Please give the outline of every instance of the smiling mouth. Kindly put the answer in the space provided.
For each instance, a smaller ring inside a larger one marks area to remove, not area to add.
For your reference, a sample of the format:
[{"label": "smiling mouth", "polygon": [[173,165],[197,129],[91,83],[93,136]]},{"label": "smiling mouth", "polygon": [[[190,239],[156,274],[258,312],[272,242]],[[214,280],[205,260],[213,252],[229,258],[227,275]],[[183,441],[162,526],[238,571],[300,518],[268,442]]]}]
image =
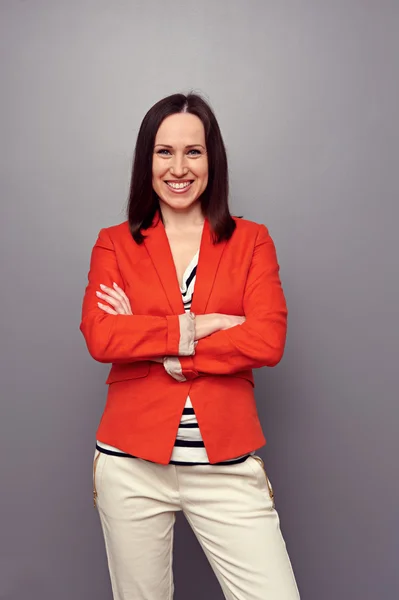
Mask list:
[{"label": "smiling mouth", "polygon": [[194,180],[187,180],[183,181],[165,181],[165,182],[170,189],[174,191],[182,191],[187,189],[192,185],[193,181]]}]

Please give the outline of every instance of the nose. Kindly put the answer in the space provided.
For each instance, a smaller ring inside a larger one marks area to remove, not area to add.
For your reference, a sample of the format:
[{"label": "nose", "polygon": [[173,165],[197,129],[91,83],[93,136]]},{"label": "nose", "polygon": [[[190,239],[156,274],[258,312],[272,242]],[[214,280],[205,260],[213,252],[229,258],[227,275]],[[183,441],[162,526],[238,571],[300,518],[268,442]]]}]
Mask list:
[{"label": "nose", "polygon": [[177,177],[181,177],[187,174],[188,170],[188,168],[186,164],[186,158],[184,154],[182,153],[176,153],[172,159],[172,163],[170,167],[170,171]]}]

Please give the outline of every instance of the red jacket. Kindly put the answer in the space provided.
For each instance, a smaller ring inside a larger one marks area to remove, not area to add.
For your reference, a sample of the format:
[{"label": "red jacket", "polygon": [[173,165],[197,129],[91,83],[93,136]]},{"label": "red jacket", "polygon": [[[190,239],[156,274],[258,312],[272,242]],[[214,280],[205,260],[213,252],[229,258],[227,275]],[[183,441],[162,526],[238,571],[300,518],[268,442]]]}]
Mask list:
[{"label": "red jacket", "polygon": [[[279,269],[274,244],[265,226],[237,218],[236,229],[228,242],[212,244],[209,223],[205,221],[199,256],[194,294],[191,309],[195,314],[220,313],[246,316],[244,324],[218,332],[198,341],[193,356],[179,357],[186,381],[178,382],[166,372],[162,364],[150,361],[151,357],[178,356],[180,332],[178,315],[185,313],[172,255],[162,221],[156,217],[151,228],[145,232],[145,242],[140,246],[133,240],[127,222],[101,230],[92,252],[88,283],[83,302],[81,329],[92,357],[100,362],[113,363],[107,382],[109,386],[106,405],[97,433],[97,439],[136,456],[162,464],[169,462],[184,405],[188,394],[192,402],[210,462],[214,463],[234,458],[258,448],[266,443],[258,418],[254,395],[253,368],[276,365],[282,357],[286,338],[287,308],[279,276]],[[111,287],[114,281],[126,292],[134,315],[110,315],[98,308],[96,292],[101,283]]]}]

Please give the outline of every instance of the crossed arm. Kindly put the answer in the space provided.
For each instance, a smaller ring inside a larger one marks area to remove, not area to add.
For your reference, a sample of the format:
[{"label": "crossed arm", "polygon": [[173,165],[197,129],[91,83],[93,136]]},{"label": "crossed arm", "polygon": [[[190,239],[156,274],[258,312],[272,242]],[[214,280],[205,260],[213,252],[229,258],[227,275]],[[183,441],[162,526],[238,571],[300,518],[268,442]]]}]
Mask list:
[{"label": "crossed arm", "polygon": [[[179,316],[180,334],[185,336],[182,345],[192,348],[192,342],[197,342],[201,339],[219,331],[225,330],[245,322],[245,317],[218,313],[199,315],[196,316],[193,322],[193,327],[190,327],[190,318],[189,314],[185,313]],[[98,307],[103,311],[112,315],[133,315],[130,302],[124,291],[114,281],[112,289],[100,283],[101,292],[96,290],[96,296],[108,304],[98,303]],[[157,362],[163,362],[159,357],[152,357]],[[179,351],[179,355],[184,356],[186,353]],[[188,355],[195,354],[191,350]]]},{"label": "crossed arm", "polygon": [[[121,286],[121,280],[112,243],[107,233],[103,229],[93,250],[89,275],[89,281],[84,298],[81,328],[92,356],[101,362],[131,362],[137,360],[151,360],[162,363],[170,375],[179,381],[195,378],[201,373],[218,374],[229,374],[243,370],[265,366],[273,366],[279,362],[284,350],[287,320],[287,308],[279,276],[279,269],[274,244],[263,224],[259,229],[244,294],[244,315],[226,315],[217,313],[197,316],[190,325],[190,314],[173,315],[165,317],[133,315],[129,301]],[[103,283],[105,277],[110,285]]]}]

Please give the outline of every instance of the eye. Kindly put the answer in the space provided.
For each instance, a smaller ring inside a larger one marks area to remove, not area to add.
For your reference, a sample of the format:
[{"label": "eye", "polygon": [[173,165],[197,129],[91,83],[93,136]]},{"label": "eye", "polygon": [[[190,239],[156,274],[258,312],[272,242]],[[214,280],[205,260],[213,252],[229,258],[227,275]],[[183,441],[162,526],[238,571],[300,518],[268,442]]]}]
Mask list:
[{"label": "eye", "polygon": [[187,153],[192,156],[196,156],[201,155],[201,151],[197,149],[192,149]]},{"label": "eye", "polygon": [[170,155],[170,151],[169,150],[164,148],[165,149],[160,149],[155,152],[159,155],[166,156]]}]

